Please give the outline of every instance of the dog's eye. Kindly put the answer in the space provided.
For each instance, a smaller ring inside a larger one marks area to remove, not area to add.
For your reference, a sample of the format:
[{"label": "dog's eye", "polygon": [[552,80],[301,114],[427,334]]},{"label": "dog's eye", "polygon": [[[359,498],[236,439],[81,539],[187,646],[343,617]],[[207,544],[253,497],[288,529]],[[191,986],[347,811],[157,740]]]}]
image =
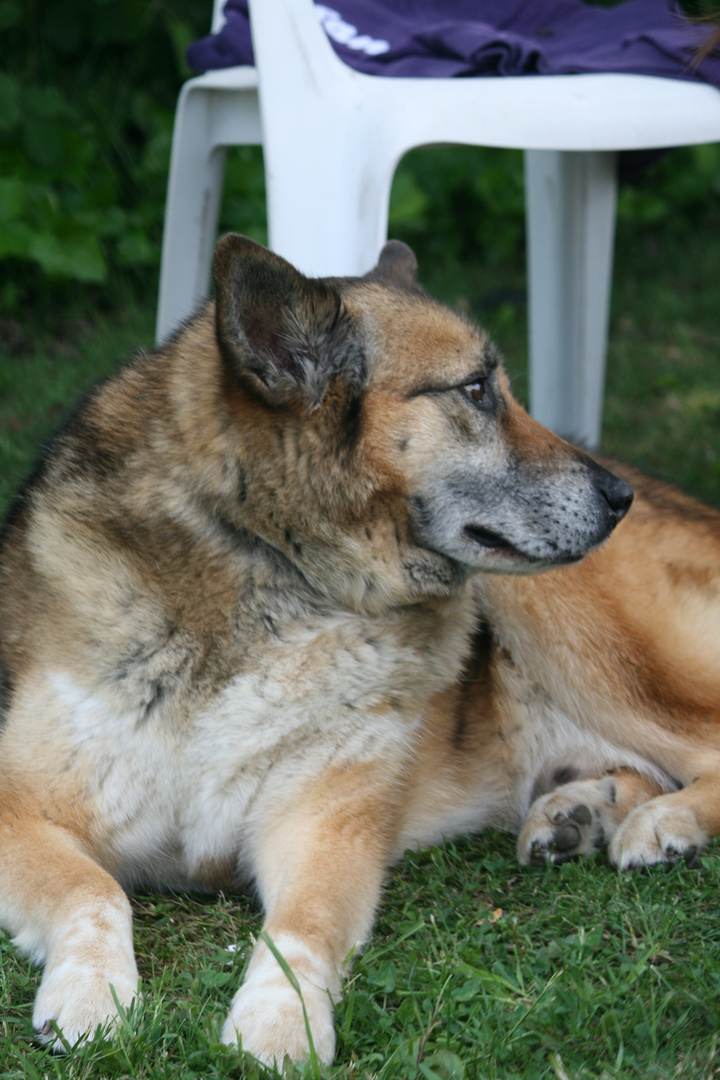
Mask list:
[{"label": "dog's eye", "polygon": [[490,388],[486,379],[477,379],[462,385],[460,389],[474,404],[481,405],[491,405],[494,399]]}]

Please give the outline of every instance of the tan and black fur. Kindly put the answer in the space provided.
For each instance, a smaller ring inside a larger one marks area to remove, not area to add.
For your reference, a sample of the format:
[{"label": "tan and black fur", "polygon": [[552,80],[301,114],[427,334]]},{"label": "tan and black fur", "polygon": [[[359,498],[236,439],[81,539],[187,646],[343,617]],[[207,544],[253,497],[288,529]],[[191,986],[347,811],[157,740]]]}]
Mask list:
[{"label": "tan and black fur", "polygon": [[[387,865],[407,847],[490,824],[518,830],[521,861],[567,858],[609,842],[610,857],[622,867],[692,856],[720,829],[720,517],[669,490],[632,477],[637,494],[631,514],[629,485],[531,420],[514,400],[492,346],[482,333],[420,291],[410,250],[391,243],[366,279],[309,280],[253,242],[232,235],[220,242],[214,264],[216,298],[166,344],[95,389],[54,441],[8,517],[0,549],[0,923],[45,969],[33,1012],[39,1036],[59,1050],[101,1025],[111,1026],[138,991],[127,890],[137,887],[206,889],[256,887],[266,910],[265,931],[297,975],[320,1059],[334,1056],[332,1005],[347,956],[368,936]],[[264,941],[259,941],[222,1033],[267,1062],[309,1053],[302,1004]]]}]

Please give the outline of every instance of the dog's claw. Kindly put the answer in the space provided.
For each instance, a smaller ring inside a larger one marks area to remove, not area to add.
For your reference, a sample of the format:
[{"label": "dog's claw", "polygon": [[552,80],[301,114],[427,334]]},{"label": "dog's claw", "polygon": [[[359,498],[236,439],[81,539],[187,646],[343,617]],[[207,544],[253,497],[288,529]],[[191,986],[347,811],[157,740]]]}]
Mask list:
[{"label": "dog's claw", "polygon": [[664,854],[670,862],[676,862],[682,859],[687,866],[694,866],[697,862],[698,849],[696,845],[691,845],[686,848],[680,849],[672,844],[668,844],[664,849]]},{"label": "dog's claw", "polygon": [[545,865],[549,857],[549,850],[548,845],[536,840],[532,842],[530,849],[529,860],[531,865],[540,866]]}]

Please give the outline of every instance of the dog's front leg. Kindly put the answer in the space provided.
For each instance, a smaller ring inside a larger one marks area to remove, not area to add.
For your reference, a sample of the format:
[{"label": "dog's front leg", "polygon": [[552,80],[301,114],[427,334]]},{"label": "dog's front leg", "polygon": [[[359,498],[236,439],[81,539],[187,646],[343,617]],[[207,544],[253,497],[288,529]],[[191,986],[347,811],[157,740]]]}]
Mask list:
[{"label": "dog's front leg", "polygon": [[243,1049],[266,1063],[282,1063],[287,1054],[294,1062],[311,1057],[309,1029],[317,1059],[330,1064],[334,1054],[333,1004],[339,994],[342,970],[352,950],[365,940],[370,930],[396,828],[393,781],[383,763],[365,763],[345,769],[335,768],[324,774],[291,806],[267,816],[257,846],[257,879],[267,914],[263,930],[294,976],[295,988],[266,942],[260,939],[252,955],[243,985],[236,995],[223,1030],[223,1040],[234,1044],[240,1036]]},{"label": "dog's front leg", "polygon": [[79,842],[68,830],[52,823],[42,812],[19,804],[12,796],[0,794],[0,924],[14,936],[16,944],[38,962],[46,962],[33,1013],[33,1023],[41,1040],[60,1052],[72,1047],[82,1035],[92,1035],[99,1026],[107,1032],[118,1024],[119,1008],[128,1007],[137,994],[138,976],[133,949],[130,903],[120,885],[82,850]]}]

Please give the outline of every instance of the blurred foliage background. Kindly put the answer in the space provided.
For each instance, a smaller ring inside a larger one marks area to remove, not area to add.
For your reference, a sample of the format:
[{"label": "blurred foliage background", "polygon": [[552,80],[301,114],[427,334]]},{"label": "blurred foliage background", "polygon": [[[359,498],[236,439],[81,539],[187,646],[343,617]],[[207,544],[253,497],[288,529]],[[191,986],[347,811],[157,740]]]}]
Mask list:
[{"label": "blurred foliage background", "polygon": [[0,265],[3,269],[0,305],[7,311],[40,287],[45,294],[62,292],[62,281],[107,284],[113,270],[130,270],[141,278],[157,269],[174,105],[180,83],[190,74],[184,63],[184,48],[193,38],[208,30],[209,8],[192,0],[119,0],[4,0],[0,7],[1,66],[0,71]]},{"label": "blurred foliage background", "polygon": [[[211,4],[184,0],[2,0],[0,15],[0,311],[12,309],[40,291],[46,302],[62,295],[64,281],[108,286],[117,270],[146,289],[157,275],[174,105],[181,82],[191,74],[183,58],[187,43],[208,31]],[[521,154],[466,148],[411,155],[400,168],[393,192],[390,226],[417,246],[421,260],[482,258],[498,263],[519,257],[524,239]],[[651,223],[690,214],[720,190],[720,149],[689,150],[671,157],[646,189],[641,182],[622,190],[619,217]],[[228,225],[262,239],[265,214],[261,152],[245,150],[231,155],[223,216]],[[712,9],[713,0],[693,0],[694,13]]]}]

